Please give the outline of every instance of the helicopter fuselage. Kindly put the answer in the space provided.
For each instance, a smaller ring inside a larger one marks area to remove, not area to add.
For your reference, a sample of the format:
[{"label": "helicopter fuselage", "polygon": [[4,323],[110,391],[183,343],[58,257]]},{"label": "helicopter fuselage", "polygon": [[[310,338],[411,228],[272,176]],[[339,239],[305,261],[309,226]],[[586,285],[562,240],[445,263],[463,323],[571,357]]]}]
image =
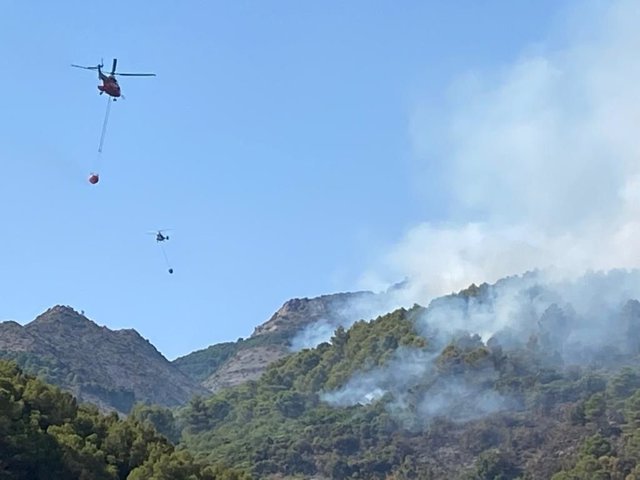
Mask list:
[{"label": "helicopter fuselage", "polygon": [[90,70],[97,70],[98,78],[101,84],[97,86],[101,96],[104,92],[115,99],[119,97],[123,98],[120,87],[116,78],[117,75],[129,76],[130,77],[155,76],[155,73],[121,73],[123,72],[116,73],[117,59],[114,58],[112,67],[110,73],[106,74],[102,71],[103,65],[102,60],[99,65],[93,66],[86,66],[73,64],[70,66]]},{"label": "helicopter fuselage", "polygon": [[98,89],[101,93],[99,94],[106,93],[114,98],[121,97],[121,90],[119,85],[117,81],[114,77],[100,74],[100,80],[102,81],[102,85],[98,85]]}]

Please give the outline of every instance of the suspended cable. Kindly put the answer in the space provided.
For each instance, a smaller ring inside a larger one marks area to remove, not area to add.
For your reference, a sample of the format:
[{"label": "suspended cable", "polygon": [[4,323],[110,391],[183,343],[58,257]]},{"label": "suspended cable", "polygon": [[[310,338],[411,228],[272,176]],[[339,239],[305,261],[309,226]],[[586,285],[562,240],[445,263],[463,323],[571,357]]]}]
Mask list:
[{"label": "suspended cable", "polygon": [[106,134],[112,101],[112,97],[107,97],[107,103],[105,115],[103,122],[97,154],[93,170],[89,177],[89,182],[93,184],[98,183],[99,179],[99,173],[101,161],[102,151]]},{"label": "suspended cable", "polygon": [[160,243],[160,247],[166,264],[168,268],[168,272],[171,274],[173,273],[173,269],[170,264],[169,260],[163,245],[164,244]]},{"label": "suspended cable", "polygon": [[107,97],[107,104],[106,111],[103,123],[101,134],[98,151],[99,154],[103,153],[102,152],[103,146],[107,128],[108,120],[109,118],[111,105],[112,101],[111,97]]}]

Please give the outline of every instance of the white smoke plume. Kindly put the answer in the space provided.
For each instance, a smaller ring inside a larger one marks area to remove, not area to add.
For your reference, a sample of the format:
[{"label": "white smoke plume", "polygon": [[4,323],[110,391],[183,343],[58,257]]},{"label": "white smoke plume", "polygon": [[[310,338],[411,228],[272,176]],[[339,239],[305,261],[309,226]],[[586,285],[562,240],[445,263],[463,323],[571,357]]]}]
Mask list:
[{"label": "white smoke plume", "polygon": [[307,348],[312,348],[323,342],[328,342],[338,327],[348,328],[360,320],[368,321],[404,306],[404,284],[397,284],[383,292],[376,294],[371,293],[354,295],[350,300],[334,302],[329,307],[329,311],[326,317],[308,325],[299,331],[291,341],[290,350],[297,351]]},{"label": "white smoke plume", "polygon": [[[434,359],[436,355],[423,350],[403,348],[398,348],[393,357],[385,366],[373,369],[354,376],[342,387],[334,391],[323,394],[322,400],[337,406],[364,405],[374,402],[388,392],[405,392],[412,386],[418,383],[432,372]],[[402,375],[398,375],[398,370],[402,370]]]},{"label": "white smoke plume", "polygon": [[399,348],[395,353],[394,358],[385,365],[355,375],[342,387],[334,391],[322,393],[321,399],[331,405],[339,407],[370,404],[380,399],[387,394],[391,396],[385,407],[408,428],[423,427],[436,417],[446,417],[452,420],[465,421],[480,417],[513,406],[514,402],[491,389],[493,381],[497,375],[493,369],[487,368],[474,372],[473,379],[462,376],[442,376],[438,374],[435,362],[437,354],[423,350],[406,348]]},{"label": "white smoke plume", "polygon": [[472,74],[456,84],[451,93],[454,99],[445,114],[420,105],[413,114],[412,129],[416,157],[444,173],[447,209],[453,213],[447,225],[426,220],[408,230],[403,239],[390,249],[384,258],[361,278],[363,286],[375,289],[401,276],[412,279],[405,300],[425,304],[431,299],[463,288],[472,283],[493,282],[502,277],[534,269],[552,268],[569,279],[588,270],[640,267],[640,83],[640,63],[636,57],[640,47],[640,3],[624,0],[607,3],[581,2],[579,11],[568,21],[565,45],[543,44],[536,54],[526,53],[501,71]]},{"label": "white smoke plume", "polygon": [[515,349],[539,349],[540,360],[547,367],[558,370],[575,365],[619,366],[640,352],[640,303],[633,300],[640,299],[640,270],[613,270],[607,273],[592,272],[571,280],[558,280],[542,271],[503,279],[492,285],[485,284],[464,294],[437,298],[416,319],[415,328],[427,341],[427,349],[400,347],[385,365],[357,373],[338,389],[322,394],[322,400],[334,406],[366,405],[390,395],[385,404],[388,410],[407,427],[423,427],[436,417],[444,417],[456,421],[467,421],[506,409],[521,408],[521,401],[501,394],[494,388],[501,374],[492,357],[476,357],[478,364],[468,370],[451,370],[439,364],[444,347],[454,343],[461,352],[489,351],[499,348],[506,352]]},{"label": "white smoke plume", "polygon": [[[409,230],[381,261],[362,276],[362,285],[375,290],[401,276],[409,279],[399,298],[408,306],[414,303],[431,306],[417,323],[419,333],[441,348],[462,332],[478,333],[484,342],[522,348],[531,337],[554,353],[554,366],[613,360],[615,353],[636,352],[640,346],[637,335],[640,324],[640,304],[625,303],[640,298],[640,212],[640,65],[637,54],[640,49],[640,2],[621,0],[603,3],[583,2],[567,24],[566,42],[561,46],[548,43],[535,54],[527,53],[499,71],[470,74],[452,88],[450,109],[444,114],[419,106],[414,113],[411,131],[417,158],[440,171],[449,219],[446,224],[426,220]],[[341,388],[322,397],[333,405],[365,404],[390,393],[388,408],[402,419],[407,416],[427,421],[437,415],[466,421],[513,405],[492,388],[493,366],[482,370],[483,379],[435,374],[437,367],[427,353],[402,349],[388,365],[357,374]],[[483,287],[479,296],[436,298],[484,282],[498,284]],[[498,280],[527,271],[536,271],[521,277]],[[418,385],[423,397],[410,398]]]},{"label": "white smoke plume", "polygon": [[322,319],[312,324],[308,325],[298,332],[291,341],[290,349],[295,352],[307,348],[311,348],[315,347],[321,343],[329,341],[333,335],[338,326],[335,321],[327,319]]},{"label": "white smoke plume", "polygon": [[[468,297],[454,296],[443,297],[434,301],[419,319],[416,326],[420,334],[440,346],[444,346],[462,333],[478,334],[485,343],[493,338],[505,346],[512,344],[523,346],[533,336],[538,336],[542,333],[565,331],[566,337],[562,339],[564,359],[565,363],[581,363],[584,358],[576,359],[570,353],[623,344],[630,328],[629,321],[622,313],[630,300],[640,299],[640,270],[613,270],[606,273],[592,272],[570,280],[556,280],[543,272],[530,273],[519,277],[506,278],[493,285],[485,285],[480,288],[477,295]],[[548,321],[559,322],[564,326],[544,324]]]}]

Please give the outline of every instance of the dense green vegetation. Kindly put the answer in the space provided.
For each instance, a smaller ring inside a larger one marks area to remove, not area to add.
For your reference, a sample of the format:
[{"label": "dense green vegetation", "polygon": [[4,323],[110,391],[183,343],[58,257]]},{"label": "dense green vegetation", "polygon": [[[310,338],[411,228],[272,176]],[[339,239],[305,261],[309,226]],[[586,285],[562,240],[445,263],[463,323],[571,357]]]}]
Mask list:
[{"label": "dense green vegetation", "polygon": [[4,351],[0,350],[0,359],[12,360],[23,370],[42,379],[47,382],[59,385],[64,384],[74,384],[74,374],[69,372],[69,368],[53,355],[41,355],[32,353]]},{"label": "dense green vegetation", "polygon": [[78,406],[73,396],[24,373],[14,362],[0,361],[0,479],[12,480],[66,479],[99,480],[182,480],[240,480],[250,478],[244,474],[221,467],[206,466],[193,460],[192,456],[184,450],[176,448],[148,422],[133,416],[123,421],[116,414],[102,415],[93,407]]},{"label": "dense green vegetation", "polygon": [[[398,345],[424,346],[424,341],[414,333],[410,319],[411,312],[400,310],[377,320],[373,329],[365,322],[356,323],[349,331],[338,329],[331,344],[323,344],[316,349],[306,350],[284,359],[268,371],[259,382],[252,382],[237,388],[227,390],[206,400],[195,398],[180,415],[184,428],[184,444],[198,452],[208,452],[207,460],[214,462],[225,460],[232,464],[253,469],[259,477],[276,471],[286,464],[284,472],[305,474],[315,470],[314,463],[310,460],[311,442],[332,441],[331,429],[336,428],[351,414],[322,404],[316,392],[323,385],[340,385],[357,369],[382,364]],[[369,415],[371,421],[380,422],[383,429],[386,420]],[[372,438],[386,442],[375,430]],[[346,438],[344,448],[354,449]],[[305,426],[316,426],[303,433]],[[280,449],[287,444],[291,449]]]},{"label": "dense green vegetation", "polygon": [[605,391],[596,393],[574,405],[571,414],[571,422],[589,426],[590,435],[581,442],[576,462],[553,476],[551,480],[574,480],[583,478],[621,480],[640,480],[640,370],[626,368],[609,382]]},{"label": "dense green vegetation", "polygon": [[[287,357],[270,367],[260,380],[221,392],[207,399],[197,398],[177,413],[172,427],[182,431],[182,444],[200,460],[214,463],[222,461],[251,470],[257,478],[306,478],[313,473],[328,478],[395,479],[430,478],[491,479],[548,479],[555,475],[555,480],[591,478],[634,480],[640,466],[640,367],[623,367],[625,363],[637,364],[637,352],[609,354],[607,361],[571,366],[558,363],[554,328],[566,315],[556,304],[544,313],[541,332],[523,345],[506,348],[494,340],[485,345],[478,336],[462,333],[446,346],[415,334],[415,320],[426,311],[420,307],[397,311],[368,323],[359,321],[350,330],[337,329],[332,341]],[[414,369],[424,361],[430,364],[415,375],[415,381],[406,391],[387,388],[380,398],[338,407],[327,404],[327,393],[342,391],[358,371],[362,383],[369,373],[393,370],[386,378],[402,377],[402,369]],[[397,360],[402,352],[413,355],[414,363]]]},{"label": "dense green vegetation", "polygon": [[42,355],[33,353],[0,351],[0,359],[12,360],[24,371],[35,376],[45,382],[64,387],[66,390],[78,392],[100,398],[112,407],[121,412],[129,412],[135,403],[135,394],[130,390],[123,388],[108,388],[94,381],[88,381],[68,366],[52,355]]}]

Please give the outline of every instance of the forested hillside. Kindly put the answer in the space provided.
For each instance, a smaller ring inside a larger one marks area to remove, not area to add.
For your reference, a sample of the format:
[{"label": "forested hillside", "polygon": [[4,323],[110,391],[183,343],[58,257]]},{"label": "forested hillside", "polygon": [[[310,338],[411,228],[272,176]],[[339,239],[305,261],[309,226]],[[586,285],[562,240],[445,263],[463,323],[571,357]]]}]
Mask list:
[{"label": "forested hillside", "polygon": [[[472,286],[458,293],[435,299],[428,306],[399,309],[370,321],[358,321],[349,328],[338,327],[328,341],[277,360],[257,379],[193,399],[185,406],[172,409],[155,405],[136,404],[126,420],[101,415],[93,408],[76,406],[72,397],[21,373],[17,366],[3,363],[0,395],[0,464],[12,478],[48,478],[38,465],[46,465],[61,478],[164,478],[357,479],[537,479],[570,480],[579,479],[640,480],[640,301],[640,272],[593,273],[571,281],[552,281],[536,273],[504,279],[493,285]],[[234,344],[225,344],[213,353],[222,363]],[[210,360],[211,351],[201,359],[193,357],[192,368]]]},{"label": "forested hillside", "polygon": [[[583,478],[640,479],[640,368],[638,364],[640,305],[624,288],[615,295],[605,287],[621,279],[612,277],[586,277],[579,283],[543,287],[533,276],[476,287],[436,300],[427,308],[401,309],[370,322],[358,322],[350,330],[338,329],[330,342],[295,354],[270,367],[260,379],[219,393],[207,399],[197,399],[179,413],[177,426],[182,430],[182,443],[200,459],[214,462],[224,460],[253,471],[258,478],[306,478],[316,474],[319,478],[446,479],[573,479]],[[495,330],[486,341],[474,333],[472,327]],[[503,314],[511,320],[495,328]],[[594,296],[593,288],[600,290],[601,298]]]},{"label": "forested hillside", "polygon": [[195,462],[188,452],[176,448],[148,422],[132,417],[122,421],[116,414],[100,415],[95,407],[79,406],[71,395],[24,374],[13,362],[0,361],[0,478],[10,480],[70,479],[95,480],[238,480],[251,478],[241,473],[220,466],[212,467]]}]

